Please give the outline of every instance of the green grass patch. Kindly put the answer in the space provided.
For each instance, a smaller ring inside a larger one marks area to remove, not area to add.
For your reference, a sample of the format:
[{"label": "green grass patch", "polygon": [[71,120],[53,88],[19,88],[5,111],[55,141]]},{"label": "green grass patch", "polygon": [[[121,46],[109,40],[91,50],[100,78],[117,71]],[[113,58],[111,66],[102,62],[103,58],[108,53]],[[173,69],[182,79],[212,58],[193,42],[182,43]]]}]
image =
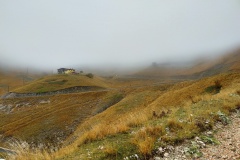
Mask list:
[{"label": "green grass patch", "polygon": [[136,151],[136,146],[129,142],[130,133],[127,133],[123,134],[118,134],[110,136],[108,136],[101,140],[97,140],[90,143],[87,143],[79,146],[79,148],[73,153],[61,158],[62,160],[69,159],[74,159],[78,156],[78,159],[89,159],[108,160],[113,160],[111,159],[121,160],[125,157],[129,156],[133,154],[138,154]]},{"label": "green grass patch", "polygon": [[69,81],[67,80],[57,80],[55,81],[50,81],[47,83],[52,84],[63,85],[64,84]]}]

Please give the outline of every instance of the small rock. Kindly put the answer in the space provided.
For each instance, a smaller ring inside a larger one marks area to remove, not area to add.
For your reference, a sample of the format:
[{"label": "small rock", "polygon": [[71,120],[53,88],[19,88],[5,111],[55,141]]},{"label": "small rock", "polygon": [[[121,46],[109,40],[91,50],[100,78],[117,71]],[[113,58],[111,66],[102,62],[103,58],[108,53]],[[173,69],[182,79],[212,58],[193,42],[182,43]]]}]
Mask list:
[{"label": "small rock", "polygon": [[185,154],[184,156],[183,154],[182,158],[186,158]]},{"label": "small rock", "polygon": [[169,157],[169,153],[165,152],[167,153],[164,153],[164,157]]},{"label": "small rock", "polygon": [[200,141],[200,138],[199,137],[195,137],[196,142],[197,141]]},{"label": "small rock", "polygon": [[104,149],[104,146],[99,146],[98,149],[100,150]]},{"label": "small rock", "polygon": [[165,150],[161,147],[159,147],[158,150],[159,153],[163,153]]},{"label": "small rock", "polygon": [[209,131],[205,134],[210,135],[214,134],[212,133],[214,132]]},{"label": "small rock", "polygon": [[204,142],[202,141],[197,141],[198,144],[203,148],[206,146]]},{"label": "small rock", "polygon": [[236,152],[236,148],[232,148],[231,151]]},{"label": "small rock", "polygon": [[161,160],[161,158],[159,157],[154,157],[154,160]]},{"label": "small rock", "polygon": [[170,145],[166,147],[166,149],[172,152],[173,150],[174,152],[174,147]]},{"label": "small rock", "polygon": [[221,158],[226,159],[229,157],[226,155]]}]

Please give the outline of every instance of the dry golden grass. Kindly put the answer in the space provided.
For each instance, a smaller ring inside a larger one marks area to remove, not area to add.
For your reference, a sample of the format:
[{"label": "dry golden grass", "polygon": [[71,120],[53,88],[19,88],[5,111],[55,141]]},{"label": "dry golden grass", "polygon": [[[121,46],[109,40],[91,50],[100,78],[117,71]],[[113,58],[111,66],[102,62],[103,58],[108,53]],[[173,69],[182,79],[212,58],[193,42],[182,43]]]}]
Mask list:
[{"label": "dry golden grass", "polygon": [[[42,140],[42,143],[55,143],[56,137],[48,137],[59,131],[64,131],[64,137],[72,133],[72,130],[67,128],[76,128],[77,124],[73,125],[75,122],[80,123],[85,120],[85,119],[94,115],[103,107],[109,104],[107,103],[112,103],[112,95],[119,94],[116,92],[92,92],[90,93],[80,93],[68,95],[62,95],[43,97],[34,97],[14,99],[5,99],[0,101],[0,104],[4,104],[6,105],[11,104],[18,105],[24,103],[24,104],[29,102],[30,106],[15,107],[11,114],[5,114],[0,112],[0,129],[1,133],[5,136],[12,136],[20,138],[24,140],[31,141],[31,139],[37,139]],[[50,103],[44,104],[39,103],[43,100],[51,102]],[[41,134],[38,133],[42,130],[48,131]],[[124,128],[119,127],[119,130]]]},{"label": "dry golden grass", "polygon": [[[215,121],[218,120],[217,113],[219,110],[227,115],[230,111],[235,109],[239,100],[238,93],[240,85],[240,74],[234,73],[232,74],[223,74],[196,81],[188,81],[175,84],[162,91],[155,89],[158,87],[134,88],[131,89],[127,88],[121,92],[125,97],[118,102],[105,110],[105,111],[93,116],[86,118],[83,122],[79,124],[74,133],[69,135],[64,143],[64,147],[54,154],[54,156],[59,158],[72,153],[80,152],[79,149],[89,143],[93,143],[97,140],[98,142],[111,136],[114,136],[118,134],[128,134],[133,131],[137,133],[129,136],[129,141],[137,147],[137,151],[143,155],[147,155],[150,154],[155,145],[156,139],[161,137],[163,141],[171,143],[178,143],[187,138],[191,138],[200,132],[211,128]],[[70,96],[60,96],[50,100],[57,102],[59,98],[64,98],[66,102],[63,101],[56,103],[56,107],[49,104],[45,112],[52,111],[50,108],[55,108],[63,106],[70,105],[69,112],[73,112],[74,107],[78,107],[77,103],[82,107],[83,102],[92,101],[91,103],[87,103],[86,106],[91,105],[95,106],[94,100],[98,98],[102,98],[104,99],[112,93],[104,93],[74,94]],[[205,88],[215,84],[217,80],[221,83],[222,87],[219,93],[215,94],[210,94],[205,92]],[[115,155],[116,148],[114,148],[110,145],[109,149],[104,153],[107,155]],[[166,114],[169,109],[172,112],[162,117],[153,117],[153,111],[155,111],[158,115],[164,111]],[[15,125],[9,124],[9,128],[11,128]],[[66,118],[62,117],[58,122]],[[165,129],[169,127],[169,132]],[[167,132],[167,135],[161,134]],[[54,112],[59,116],[58,112]]]},{"label": "dry golden grass", "polygon": [[25,142],[13,141],[12,140],[9,147],[14,153],[6,155],[6,159],[13,160],[52,160],[55,158],[50,153],[43,149],[39,148],[31,148],[29,144]]},{"label": "dry golden grass", "polygon": [[139,152],[145,156],[148,155],[150,155],[152,151],[154,146],[154,142],[155,142],[157,138],[164,134],[165,130],[160,126],[147,126],[149,127],[144,127],[139,130],[139,131],[135,133],[133,138],[132,138],[131,142],[138,147]]},{"label": "dry golden grass", "polygon": [[[207,129],[211,127],[212,121],[209,122],[209,126],[202,126],[211,114],[212,112],[216,112],[220,109],[227,110],[230,108],[224,107],[217,107],[220,104],[216,104],[216,107],[211,108],[211,100],[225,99],[228,98],[230,93],[236,93],[236,88],[239,84],[240,74],[224,74],[213,77],[207,78],[203,80],[178,83],[165,92],[156,92],[150,91],[146,92],[146,89],[133,91],[128,92],[126,97],[121,101],[104,112],[93,117],[92,117],[82,124],[81,124],[73,135],[79,137],[71,146],[80,146],[87,142],[92,142],[97,139],[99,140],[107,136],[128,131],[128,130],[142,125],[153,119],[152,114],[153,110],[160,114],[163,111],[167,112],[168,109],[172,110],[172,114],[167,116],[168,121],[164,122],[170,129],[172,137],[162,137],[167,141],[178,142],[186,138],[190,138],[203,129]],[[154,145],[155,137],[153,133],[150,134],[149,138],[146,137],[141,140],[140,135],[144,133],[139,130],[139,137],[135,138],[134,142],[142,154],[149,154]],[[209,86],[214,85],[216,80],[221,81],[222,89],[217,95],[208,94],[204,93],[204,89]],[[177,118],[179,107],[183,107],[184,113],[183,118],[189,123],[180,123]],[[209,109],[192,109],[192,104],[197,106],[206,101]],[[236,100],[224,100],[224,106],[230,106],[232,109]],[[192,99],[188,98],[192,95]],[[203,118],[199,118],[200,114]],[[144,92],[147,94],[142,94]],[[117,129],[122,128],[124,129]]]}]

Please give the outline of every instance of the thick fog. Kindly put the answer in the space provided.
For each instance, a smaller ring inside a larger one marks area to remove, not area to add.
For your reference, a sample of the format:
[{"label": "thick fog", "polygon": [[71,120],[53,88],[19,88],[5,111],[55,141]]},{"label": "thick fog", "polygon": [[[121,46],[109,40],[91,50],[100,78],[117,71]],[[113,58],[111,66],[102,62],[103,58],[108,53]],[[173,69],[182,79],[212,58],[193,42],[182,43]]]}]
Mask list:
[{"label": "thick fog", "polygon": [[48,68],[53,69],[63,67],[86,66],[117,66],[128,67],[149,64],[153,62],[180,61],[178,60],[187,61],[198,57],[213,56],[226,52],[238,47],[240,44],[240,0],[175,0],[117,0],[37,0],[0,0],[0,64],[25,67]]}]

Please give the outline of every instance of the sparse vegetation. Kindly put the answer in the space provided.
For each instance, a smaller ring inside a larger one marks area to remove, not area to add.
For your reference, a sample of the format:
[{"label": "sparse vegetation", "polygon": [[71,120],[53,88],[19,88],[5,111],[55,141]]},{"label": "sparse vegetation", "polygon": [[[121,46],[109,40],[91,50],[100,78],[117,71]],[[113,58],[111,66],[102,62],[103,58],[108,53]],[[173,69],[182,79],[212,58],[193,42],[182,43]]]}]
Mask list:
[{"label": "sparse vegetation", "polygon": [[221,122],[222,124],[226,125],[230,123],[230,121],[227,115],[222,112],[219,110],[217,113],[217,120]]},{"label": "sparse vegetation", "polygon": [[192,141],[190,146],[188,147],[190,148],[186,148],[185,151],[187,153],[192,157],[197,158],[202,157],[202,152],[200,151],[200,147],[196,142]]},{"label": "sparse vegetation", "polygon": [[220,144],[219,142],[213,135],[211,136],[202,135],[201,137],[200,135],[201,140],[207,144],[217,145]]}]

